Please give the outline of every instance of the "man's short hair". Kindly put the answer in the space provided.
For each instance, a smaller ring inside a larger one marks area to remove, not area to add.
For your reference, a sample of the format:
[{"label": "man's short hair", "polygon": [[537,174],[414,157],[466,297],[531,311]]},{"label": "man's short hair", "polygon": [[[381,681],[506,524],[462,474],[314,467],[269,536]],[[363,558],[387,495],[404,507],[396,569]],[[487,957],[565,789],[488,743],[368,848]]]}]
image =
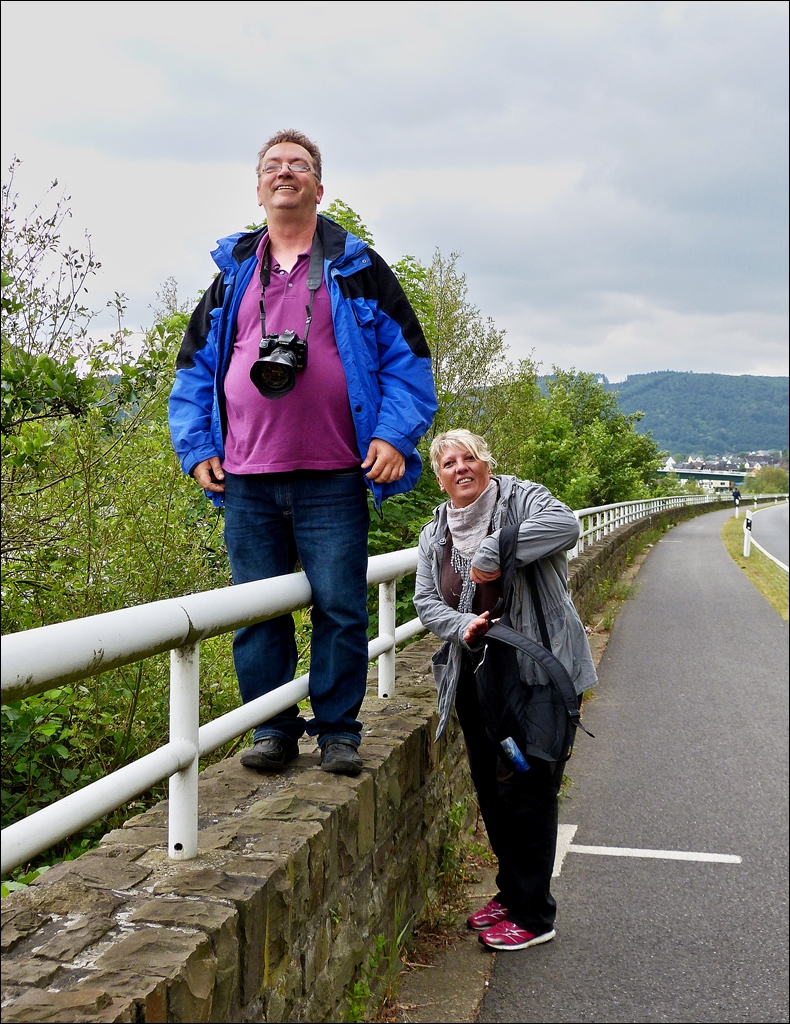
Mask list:
[{"label": "man's short hair", "polygon": [[430,461],[434,474],[438,476],[443,452],[451,448],[462,448],[469,452],[477,459],[487,464],[490,470],[495,467],[496,463],[484,438],[466,429],[457,428],[438,435],[433,440],[430,447]]},{"label": "man's short hair", "polygon": [[320,151],[317,145],[304,134],[294,129],[285,129],[277,132],[266,142],[258,153],[257,173],[260,178],[265,155],[269,149],[278,144],[289,142],[300,146],[308,152],[312,159],[316,176],[320,183],[322,176],[322,160]]}]

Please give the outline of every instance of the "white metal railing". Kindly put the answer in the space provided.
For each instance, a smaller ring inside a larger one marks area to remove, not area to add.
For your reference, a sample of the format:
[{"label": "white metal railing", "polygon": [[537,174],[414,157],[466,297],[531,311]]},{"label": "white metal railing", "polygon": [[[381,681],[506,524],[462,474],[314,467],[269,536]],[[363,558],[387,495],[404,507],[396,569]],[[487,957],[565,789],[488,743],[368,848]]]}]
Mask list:
[{"label": "white metal railing", "polygon": [[[715,494],[682,495],[631,501],[579,510],[575,513],[580,525],[580,534],[578,542],[569,554],[569,558],[576,557],[592,544],[603,538],[616,529],[633,521],[644,518],[654,513],[675,507],[719,502],[729,499],[729,495]],[[760,495],[743,495],[742,502],[752,498],[755,502],[769,498],[784,499],[785,495]]]},{"label": "white metal railing", "polygon": [[[199,702],[199,641],[309,605],[312,591],[303,572],[45,626],[2,637],[2,698],[4,704],[170,650],[170,742],[132,763],[5,828],[2,833],[2,860],[0,870],[4,874],[169,777],[169,854],[173,859],[189,859],[197,856],[197,795],[198,759],[308,696],[307,674],[198,728]],[[418,618],[395,628],[395,585],[398,578],[416,571],[417,548],[374,556],[368,560],[368,584],[379,584],[381,634],[369,643],[369,659],[379,658],[378,696],[385,698],[393,695],[396,645],[424,630]]]},{"label": "white metal railing", "polygon": [[[197,856],[198,759],[308,696],[308,674],[199,727],[199,643],[205,639],[305,607],[311,603],[311,590],[304,572],[166,600],[2,636],[2,701],[6,703],[82,679],[170,650],[170,741],[153,752],[7,827],[2,833],[2,874],[6,873],[164,780],[169,779],[169,856],[177,860]],[[416,571],[417,547],[371,557],[368,564],[368,584],[379,584],[379,636],[369,642],[369,659],[378,658],[378,696],[386,699],[394,694],[396,645],[424,630],[418,618],[395,628],[396,580]],[[696,495],[622,503],[577,511],[582,533],[573,555],[619,526],[665,508],[717,500],[709,496]]]},{"label": "white metal railing", "polygon": [[583,552],[585,548],[602,539],[614,530],[629,523],[646,517],[656,512],[674,507],[719,501],[719,496],[707,495],[688,495],[639,500],[583,509],[575,512],[580,525],[580,534],[579,539],[570,556],[574,557]]}]

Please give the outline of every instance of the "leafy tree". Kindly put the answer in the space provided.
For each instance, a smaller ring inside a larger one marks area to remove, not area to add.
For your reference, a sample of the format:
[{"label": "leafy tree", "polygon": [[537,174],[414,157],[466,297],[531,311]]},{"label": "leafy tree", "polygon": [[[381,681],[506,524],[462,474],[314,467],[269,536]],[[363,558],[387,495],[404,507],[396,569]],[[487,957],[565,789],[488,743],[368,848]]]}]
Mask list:
[{"label": "leafy tree", "polygon": [[789,479],[788,472],[780,467],[770,467],[766,466],[757,471],[755,475],[747,478],[743,488],[744,492],[760,494],[760,493],[773,494],[787,493],[790,489],[788,485]]},{"label": "leafy tree", "polygon": [[641,417],[639,413],[624,416],[615,399],[593,375],[554,367],[552,376],[545,379],[547,395],[524,405],[515,402],[501,424],[513,447],[507,463],[516,474],[541,482],[573,508],[589,507],[647,496],[655,487],[655,472],[662,462],[652,438],[636,433],[635,425]]},{"label": "leafy tree", "polygon": [[429,267],[425,267],[412,257],[406,257],[393,267],[422,325],[432,356],[439,409],[431,429],[431,437],[446,430],[462,426],[482,434],[489,432],[508,406],[509,390],[517,375],[507,356],[504,330],[498,330],[490,318],[484,319],[480,312],[469,300],[465,275],[458,272],[459,255],[455,253],[446,258],[437,250]]},{"label": "leafy tree", "polygon": [[[124,296],[114,297],[119,326],[106,341],[95,342],[86,334],[93,314],[82,301],[86,281],[98,265],[91,255],[61,245],[59,230],[68,213],[64,198],[50,197],[51,206],[18,221],[12,177],[3,189],[2,228],[3,316],[2,343],[2,504],[3,631],[14,631],[230,583],[217,514],[180,470],[170,444],[166,411],[175,355],[187,321],[171,281],[160,295],[162,306],[138,356],[131,355],[123,326]],[[2,812],[4,825],[160,744],[167,733],[168,659],[156,658],[2,707]],[[203,716],[213,717],[235,705],[238,699],[230,661],[229,636],[203,645]]]},{"label": "leafy tree", "polygon": [[373,235],[355,211],[350,206],[340,199],[334,199],[323,212],[342,227],[370,245],[374,245]]}]

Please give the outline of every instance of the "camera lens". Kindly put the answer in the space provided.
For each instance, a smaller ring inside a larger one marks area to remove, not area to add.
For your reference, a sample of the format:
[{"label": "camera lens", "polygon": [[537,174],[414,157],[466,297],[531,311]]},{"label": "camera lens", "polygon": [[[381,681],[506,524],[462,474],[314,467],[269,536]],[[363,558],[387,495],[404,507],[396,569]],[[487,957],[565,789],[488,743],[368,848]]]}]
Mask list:
[{"label": "camera lens", "polygon": [[282,397],[292,391],[295,385],[296,377],[296,359],[293,353],[285,349],[277,348],[268,356],[256,360],[251,369],[250,376],[254,385],[263,396],[272,399]]},{"label": "camera lens", "polygon": [[262,384],[269,390],[280,391],[287,388],[292,379],[292,375],[289,371],[288,367],[276,364],[269,364],[261,368],[261,372],[259,378]]}]

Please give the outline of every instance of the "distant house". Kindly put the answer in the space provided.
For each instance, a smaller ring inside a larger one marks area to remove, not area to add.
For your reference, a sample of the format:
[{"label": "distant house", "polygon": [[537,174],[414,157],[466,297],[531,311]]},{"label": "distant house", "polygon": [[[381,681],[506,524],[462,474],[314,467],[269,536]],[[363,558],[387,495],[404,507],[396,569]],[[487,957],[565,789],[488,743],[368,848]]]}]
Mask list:
[{"label": "distant house", "polygon": [[677,464],[673,458],[670,455],[665,462],[664,469],[668,472],[673,472]]}]

